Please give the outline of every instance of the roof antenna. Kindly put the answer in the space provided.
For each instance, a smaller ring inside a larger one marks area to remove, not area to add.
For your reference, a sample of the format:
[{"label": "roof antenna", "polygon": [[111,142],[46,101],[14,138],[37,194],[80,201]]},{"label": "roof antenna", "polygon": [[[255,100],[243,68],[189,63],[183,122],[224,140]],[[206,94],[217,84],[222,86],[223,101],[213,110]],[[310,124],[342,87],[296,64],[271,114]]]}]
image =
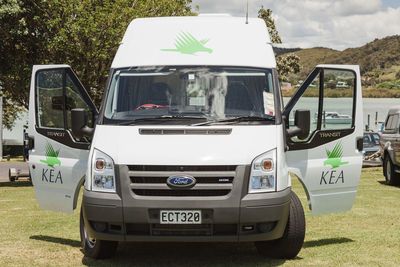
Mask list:
[{"label": "roof antenna", "polygon": [[246,20],[245,24],[248,24],[248,0],[247,0],[247,4],[246,13]]}]

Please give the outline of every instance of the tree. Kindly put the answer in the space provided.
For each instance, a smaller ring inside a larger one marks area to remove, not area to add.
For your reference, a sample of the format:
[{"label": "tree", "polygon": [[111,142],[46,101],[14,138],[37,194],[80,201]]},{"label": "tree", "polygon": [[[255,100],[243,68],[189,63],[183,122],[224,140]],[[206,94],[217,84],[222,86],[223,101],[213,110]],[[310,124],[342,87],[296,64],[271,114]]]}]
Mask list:
[{"label": "tree", "polygon": [[[279,74],[279,79],[282,81],[287,81],[290,74],[294,73],[298,73],[300,70],[299,57],[292,53],[282,56],[276,57],[277,65],[277,70]],[[264,20],[268,28],[268,30],[272,43],[276,43],[278,44],[283,43],[276,28],[274,19],[272,17],[272,9],[266,9],[262,6],[258,12],[258,17]]]},{"label": "tree", "polygon": [[300,60],[298,56],[292,53],[289,54],[277,57],[277,70],[279,74],[279,79],[282,81],[288,81],[289,79],[290,74],[295,74],[300,72],[300,67],[299,60]]},{"label": "tree", "polygon": [[281,39],[278,32],[276,28],[274,19],[272,17],[272,10],[270,9],[264,9],[264,7],[262,5],[260,9],[258,12],[258,18],[260,18],[264,20],[267,26],[268,30],[271,40],[272,43],[276,43],[278,44],[282,43]]},{"label": "tree", "polygon": [[[0,0],[0,45],[0,78],[8,103],[14,106],[28,108],[30,78],[32,65],[39,64],[68,64],[72,66],[95,102],[99,104],[102,97],[103,89],[113,57],[128,25],[132,19],[139,17],[173,16],[192,15],[190,5],[192,0],[165,0],[161,1],[147,0],[39,0]],[[5,125],[10,125],[10,117],[15,113],[6,113],[3,119]]]}]

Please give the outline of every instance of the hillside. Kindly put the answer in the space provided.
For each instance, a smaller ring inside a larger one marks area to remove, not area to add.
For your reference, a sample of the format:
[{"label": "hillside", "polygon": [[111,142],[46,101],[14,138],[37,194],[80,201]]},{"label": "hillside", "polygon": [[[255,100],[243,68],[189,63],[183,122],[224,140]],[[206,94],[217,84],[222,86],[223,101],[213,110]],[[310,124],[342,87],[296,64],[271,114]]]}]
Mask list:
[{"label": "hillside", "polygon": [[304,79],[309,72],[318,64],[356,64],[360,65],[363,83],[363,86],[377,88],[400,89],[399,83],[400,75],[400,35],[395,35],[381,39],[377,39],[363,46],[356,48],[349,48],[343,51],[340,51],[327,48],[318,47],[290,52],[295,54],[300,57],[301,73],[292,77],[290,82],[294,83],[299,79]]}]

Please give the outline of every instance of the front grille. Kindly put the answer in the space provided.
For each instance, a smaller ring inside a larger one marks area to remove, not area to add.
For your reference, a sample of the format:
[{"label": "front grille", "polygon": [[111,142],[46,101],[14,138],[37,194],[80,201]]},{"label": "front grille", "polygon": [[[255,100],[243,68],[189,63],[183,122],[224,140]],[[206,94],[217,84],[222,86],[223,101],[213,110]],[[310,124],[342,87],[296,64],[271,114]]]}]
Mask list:
[{"label": "front grille", "polygon": [[164,190],[140,189],[135,189],[131,190],[137,195],[146,196],[175,196],[179,197],[198,196],[223,196],[229,194],[230,190],[198,190],[184,190],[180,189],[176,190],[168,189]]},{"label": "front grille", "polygon": [[213,236],[236,235],[237,233],[237,224],[191,224],[187,225],[177,224],[140,224],[126,223],[126,230],[128,235],[141,235],[164,236]]},{"label": "front grille", "polygon": [[[136,195],[145,196],[156,196],[177,197],[198,196],[202,197],[207,196],[223,196],[228,194],[232,191],[237,166],[228,165],[206,166],[197,166],[193,165],[179,166],[172,165],[168,166],[152,165],[128,165],[129,172],[128,173],[132,192]],[[194,177],[196,180],[196,184],[190,188],[172,188],[167,185],[167,178],[173,176],[181,176],[186,175]]]},{"label": "front grille", "polygon": [[187,225],[181,224],[177,225],[171,224],[153,224],[152,227],[152,235],[161,235],[165,236],[178,235],[184,236],[189,235],[201,236],[208,235],[212,235],[212,225],[210,224],[185,224]]},{"label": "front grille", "polygon": [[151,172],[149,171],[160,172],[201,172],[222,171],[231,172],[236,170],[237,165],[215,165],[217,166],[203,165],[199,166],[195,165],[185,165],[181,166],[177,165],[128,165],[129,171],[144,171]]},{"label": "front grille", "polygon": [[[209,183],[216,184],[223,184],[232,183],[233,181],[233,177],[200,177],[196,178],[196,183],[199,184]],[[160,176],[162,177],[130,177],[131,181],[131,183],[152,183],[165,184],[166,182],[168,177],[164,176]]]}]

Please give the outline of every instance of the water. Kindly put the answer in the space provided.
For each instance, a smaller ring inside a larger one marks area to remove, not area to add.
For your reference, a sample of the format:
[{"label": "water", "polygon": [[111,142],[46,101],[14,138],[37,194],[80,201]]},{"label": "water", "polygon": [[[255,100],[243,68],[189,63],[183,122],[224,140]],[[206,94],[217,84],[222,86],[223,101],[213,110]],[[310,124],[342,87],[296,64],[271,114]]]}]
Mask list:
[{"label": "water", "polygon": [[[370,129],[374,130],[378,130],[380,127],[382,122],[384,122],[389,108],[393,106],[400,105],[400,99],[394,98],[363,98],[363,126],[367,125],[368,121],[368,113],[370,116]],[[335,111],[341,114],[351,115],[352,98],[326,98],[324,102],[325,110],[328,111]],[[303,101],[296,106],[297,110],[299,108],[310,109],[312,116],[313,116],[317,110],[317,105],[316,107],[317,99],[315,98],[307,98],[305,97],[300,100]],[[377,124],[375,126],[375,115],[378,111]],[[285,104],[291,99],[286,97],[284,99]],[[340,125],[330,125],[334,128],[340,127]]]}]

